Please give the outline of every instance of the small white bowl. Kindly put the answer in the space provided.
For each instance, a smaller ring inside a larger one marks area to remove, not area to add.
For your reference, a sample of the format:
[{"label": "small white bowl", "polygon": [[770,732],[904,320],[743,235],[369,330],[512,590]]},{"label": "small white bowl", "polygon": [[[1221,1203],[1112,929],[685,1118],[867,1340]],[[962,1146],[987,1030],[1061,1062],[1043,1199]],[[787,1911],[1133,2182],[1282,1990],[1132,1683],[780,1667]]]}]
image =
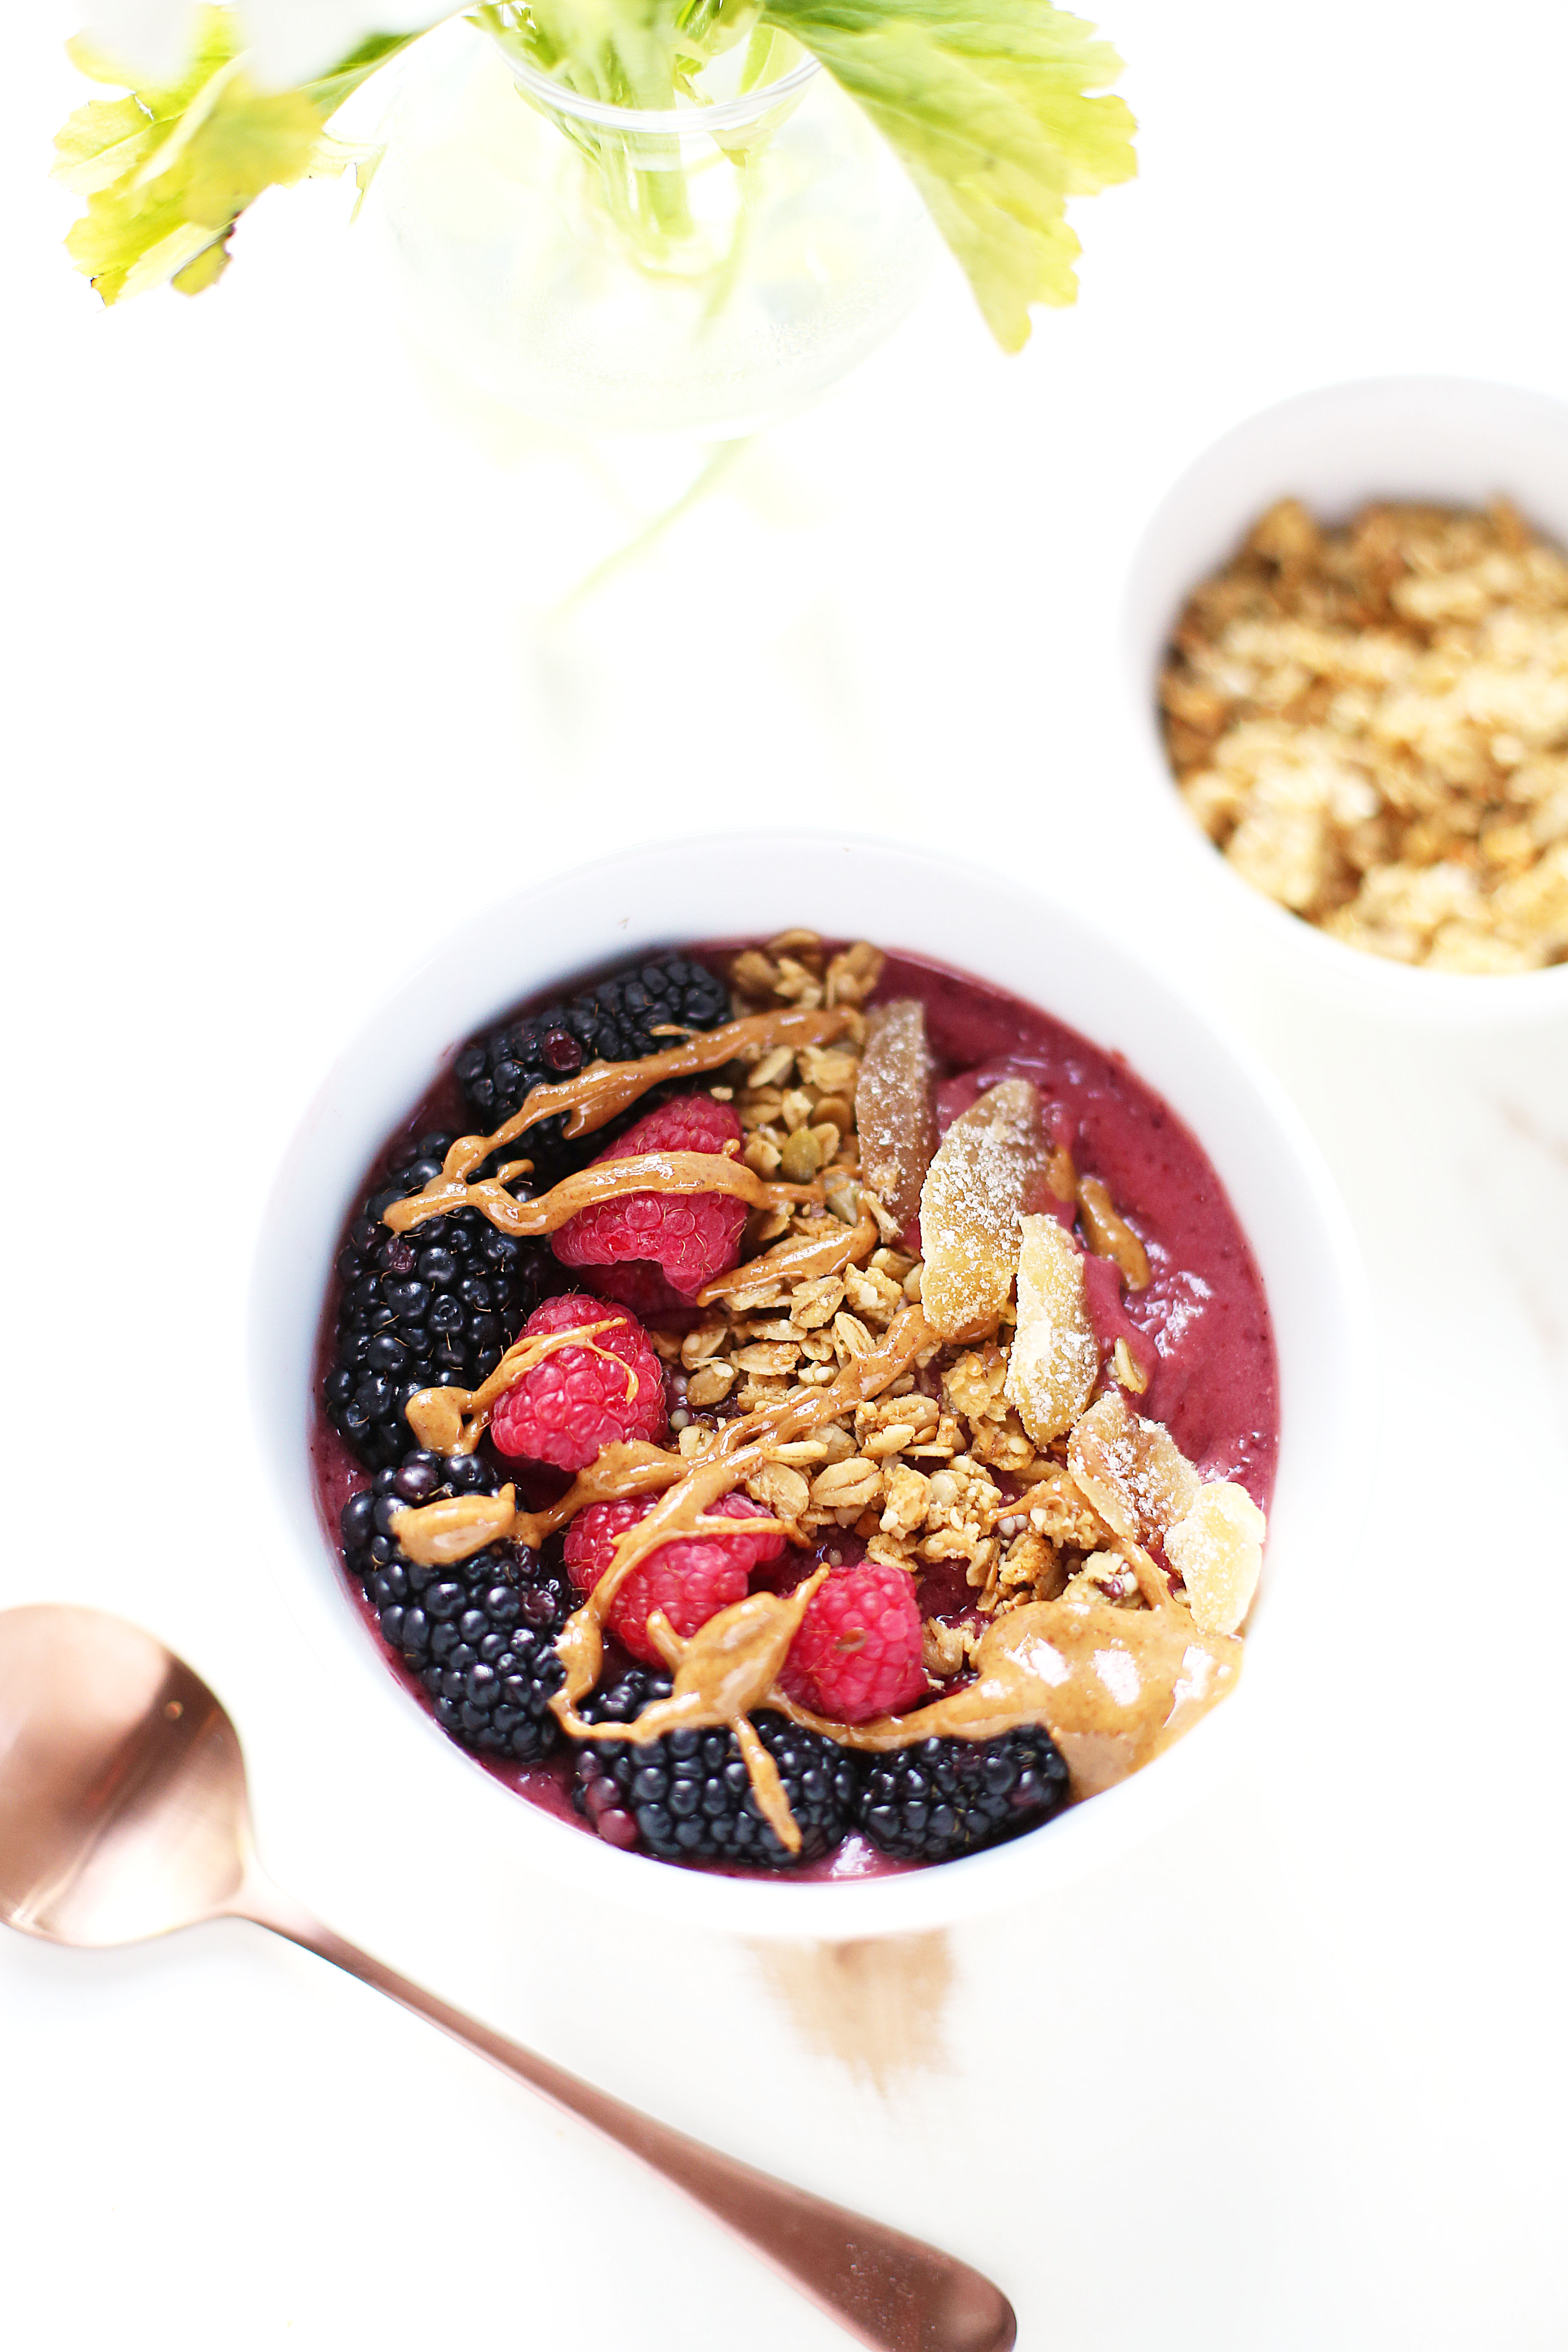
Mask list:
[{"label": "small white bowl", "polygon": [[[280,1571],[292,1607],[371,1753],[416,1717],[426,1740],[432,1810],[489,1808],[488,1835],[510,1861],[627,1909],[751,1936],[849,1937],[926,1929],[1036,1895],[1086,1873],[1158,1830],[1232,1757],[1290,1643],[1291,1593],[1310,1606],[1314,1561],[1342,1538],[1365,1433],[1361,1403],[1364,1309],[1356,1250],[1331,1181],[1300,1121],[1268,1072],[1205,1012],[1078,913],[943,858],[862,836],[720,837],[638,848],[521,893],[470,919],[368,1024],[331,1076],[289,1150],[264,1220],[251,1299],[250,1367],[263,1454],[294,1538]],[[972,1857],[898,1875],[827,1883],[724,1878],[616,1851],[504,1790],[442,1734],[394,1680],[349,1598],[317,1516],[308,1445],[314,1340],[338,1235],[373,1156],[459,1042],[522,997],[662,945],[805,926],[920,952],[993,982],[1120,1052],[1197,1135],[1220,1174],[1259,1263],[1273,1318],[1281,1372],[1281,1445],[1266,1569],[1239,1691],[1155,1764],[1032,1834]]]},{"label": "small white bowl", "polygon": [[1177,894],[1245,926],[1253,946],[1336,998],[1403,1019],[1467,1026],[1521,1023],[1568,1012],[1568,964],[1521,974],[1456,974],[1402,965],[1346,945],[1286,909],[1244,879],[1203,833],[1181,803],[1159,732],[1158,675],[1173,630],[1192,589],[1232,557],[1256,518],[1282,497],[1298,496],[1320,520],[1342,523],[1365,503],[1384,498],[1475,508],[1505,494],[1542,533],[1568,547],[1568,404],[1531,390],[1473,380],[1416,377],[1358,381],[1309,393],[1255,415],[1209,447],[1180,476],[1155,511],[1131,562],[1122,615],[1122,656],[1136,739],[1135,769],[1168,843]]}]

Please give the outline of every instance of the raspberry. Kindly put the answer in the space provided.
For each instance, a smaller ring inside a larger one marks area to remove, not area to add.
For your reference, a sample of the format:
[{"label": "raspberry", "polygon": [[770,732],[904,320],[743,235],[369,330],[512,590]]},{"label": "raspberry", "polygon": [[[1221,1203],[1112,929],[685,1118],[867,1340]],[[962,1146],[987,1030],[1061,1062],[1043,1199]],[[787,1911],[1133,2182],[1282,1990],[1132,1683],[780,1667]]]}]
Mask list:
[{"label": "raspberry", "polygon": [[[635,1656],[652,1665],[663,1664],[647,1632],[647,1618],[655,1608],[662,1609],[676,1632],[689,1637],[713,1615],[744,1598],[752,1568],[777,1558],[785,1540],[775,1529],[750,1536],[738,1528],[733,1535],[680,1537],[666,1542],[634,1570],[611,1603],[608,1628]],[[611,1564],[616,1539],[639,1522],[654,1506],[651,1497],[590,1505],[574,1517],[565,1538],[564,1562],[577,1590],[587,1593]],[[711,1505],[707,1515],[742,1520],[767,1513],[743,1496],[731,1493]]]},{"label": "raspberry", "polygon": [[789,1652],[781,1683],[791,1698],[842,1723],[857,1723],[923,1699],[929,1688],[921,1663],[923,1624],[910,1574],[894,1566],[866,1560],[831,1575],[811,1601]]},{"label": "raspberry", "polygon": [[617,1265],[586,1268],[584,1276],[596,1296],[628,1308],[643,1326],[682,1331],[700,1319],[702,1313],[690,1299],[673,1288],[660,1266],[647,1260],[628,1260]]},{"label": "raspberry", "polygon": [[[572,1471],[587,1466],[607,1444],[632,1439],[658,1440],[665,1433],[666,1418],[662,1370],[639,1323],[623,1313],[609,1329],[598,1331],[587,1346],[561,1348],[519,1378],[497,1403],[491,1421],[491,1436],[501,1454]],[[521,1337],[554,1333],[605,1320],[617,1312],[597,1298],[570,1293],[545,1300],[527,1321]]]},{"label": "raspberry", "polygon": [[[647,1192],[600,1203],[572,1217],[552,1237],[554,1254],[571,1266],[605,1266],[650,1261],[660,1267],[675,1290],[689,1300],[712,1277],[736,1265],[746,1211],[744,1202],[723,1194],[677,1195]],[[599,1161],[661,1150],[722,1154],[727,1145],[740,1143],[743,1131],[733,1109],[706,1095],[693,1094],[675,1098],[644,1117],[596,1157]]]}]

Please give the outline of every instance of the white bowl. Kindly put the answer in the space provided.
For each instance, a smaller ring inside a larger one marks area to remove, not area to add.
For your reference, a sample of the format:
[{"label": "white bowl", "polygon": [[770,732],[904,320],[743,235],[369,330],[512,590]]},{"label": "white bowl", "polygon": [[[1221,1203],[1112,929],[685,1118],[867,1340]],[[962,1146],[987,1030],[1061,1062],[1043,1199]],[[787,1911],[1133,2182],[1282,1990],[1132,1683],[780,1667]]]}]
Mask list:
[{"label": "white bowl", "polygon": [[[1291,1593],[1310,1601],[1314,1559],[1340,1538],[1358,1448],[1363,1313],[1355,1247],[1330,1178],[1299,1118],[1265,1069],[1197,1006],[1079,913],[931,855],[863,837],[713,838],[636,849],[519,894],[470,919],[364,1029],[329,1080],[289,1151],[264,1221],[251,1301],[250,1370],[263,1451],[294,1538],[280,1570],[294,1612],[373,1752],[416,1717],[426,1743],[432,1809],[489,1807],[489,1835],[510,1860],[613,1904],[747,1935],[844,1938],[930,1928],[1075,1879],[1160,1828],[1234,1754],[1290,1639]],[[348,1596],[317,1516],[308,1447],[314,1339],[338,1236],[373,1156],[458,1043],[521,998],[646,949],[723,935],[768,934],[799,924],[921,952],[999,984],[1122,1054],[1199,1137],[1225,1183],[1266,1282],[1280,1360],[1281,1446],[1266,1570],[1239,1691],[1155,1764],[1032,1834],[978,1855],[907,1874],[854,1882],[728,1879],[616,1851],[503,1789],[445,1737],[395,1681]]]},{"label": "white bowl", "polygon": [[1158,728],[1157,677],[1173,629],[1192,590],[1232,556],[1253,521],[1280,497],[1298,496],[1320,519],[1341,523],[1374,499],[1409,499],[1474,508],[1502,493],[1544,534],[1568,547],[1568,404],[1533,391],[1480,381],[1418,377],[1361,381],[1314,391],[1258,414],[1212,445],[1181,475],[1155,511],[1132,560],[1122,615],[1122,656],[1136,740],[1135,770],[1167,845],[1177,893],[1246,928],[1251,946],[1334,996],[1406,1019],[1469,1024],[1530,1021],[1568,1011],[1568,964],[1522,974],[1456,974],[1402,965],[1344,944],[1273,901],[1237,873],[1187,813],[1176,792]]}]

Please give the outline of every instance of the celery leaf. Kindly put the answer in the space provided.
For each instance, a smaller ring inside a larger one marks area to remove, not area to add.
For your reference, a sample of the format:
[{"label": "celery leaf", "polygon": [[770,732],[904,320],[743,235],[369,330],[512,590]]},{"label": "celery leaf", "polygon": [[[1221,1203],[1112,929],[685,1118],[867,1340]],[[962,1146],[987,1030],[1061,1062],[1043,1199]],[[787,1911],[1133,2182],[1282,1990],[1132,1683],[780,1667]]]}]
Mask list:
[{"label": "celery leaf", "polygon": [[[326,120],[367,77],[414,37],[376,36],[314,83],[281,91],[263,90],[248,78],[237,20],[229,9],[209,4],[199,10],[194,51],[180,80],[165,89],[141,88],[115,101],[91,100],[71,116],[57,138],[56,176],[87,199],[87,211],[68,234],[67,248],[107,304],[167,280],[186,294],[212,285],[227,264],[227,240],[239,215],[268,186],[295,184],[309,173],[337,173],[363,152],[324,137]],[[131,77],[79,38],[68,46],[74,63],[96,81],[125,84]]]},{"label": "celery leaf", "polygon": [[764,0],[763,19],[791,33],[813,53],[889,140],[966,273],[985,319],[1004,349],[1016,351],[1029,337],[1031,303],[1070,304],[1078,292],[1073,265],[1081,248],[1065,216],[1065,201],[1131,178],[1133,119],[1121,99],[1097,94],[1119,74],[1121,61],[1089,24],[1035,0]]}]

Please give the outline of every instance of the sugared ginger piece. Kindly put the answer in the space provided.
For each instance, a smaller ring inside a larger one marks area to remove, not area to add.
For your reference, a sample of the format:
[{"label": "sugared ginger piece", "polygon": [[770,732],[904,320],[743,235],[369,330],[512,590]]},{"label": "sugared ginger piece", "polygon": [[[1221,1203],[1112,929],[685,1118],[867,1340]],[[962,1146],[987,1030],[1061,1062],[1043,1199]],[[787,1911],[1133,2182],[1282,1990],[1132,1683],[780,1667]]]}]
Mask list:
[{"label": "sugared ginger piece", "polygon": [[1135,1415],[1120,1391],[1111,1391],[1099,1400],[1074,1425],[1068,1444],[1068,1464],[1076,1483],[1109,1527],[1122,1538],[1142,1543],[1163,1540],[1166,1530],[1187,1510],[1201,1488],[1198,1475],[1161,1423]]},{"label": "sugared ginger piece", "polygon": [[1134,1415],[1119,1391],[1100,1399],[1074,1427],[1068,1444],[1068,1465],[1078,1486],[1114,1532],[1129,1541],[1162,1543],[1170,1565],[1182,1578],[1193,1620],[1204,1633],[1229,1635],[1245,1618],[1259,1580],[1266,1517],[1240,1486],[1227,1480],[1204,1483],[1162,1424]]},{"label": "sugared ginger piece", "polygon": [[950,1127],[927,1171],[921,1201],[921,1225],[924,1255],[921,1297],[925,1318],[943,1339],[965,1341],[994,1329],[1010,1297],[1018,1258],[1021,1217],[1042,1204],[1048,1155],[1037,1089],[1026,1080],[1006,1080],[991,1088]]},{"label": "sugared ginger piece", "polygon": [[1070,1429],[1089,1401],[1100,1370],[1100,1349],[1086,1302],[1084,1260],[1071,1237],[1053,1216],[1041,1214],[1022,1216],[1017,1269],[1017,1327],[1008,1362],[1005,1393],[1036,1445],[1043,1445]]},{"label": "sugared ginger piece", "polygon": [[920,1210],[922,1185],[938,1144],[931,1089],[932,1065],[927,1045],[923,1009],[917,999],[898,999],[874,1009],[868,1017],[866,1041],[856,1086],[855,1110],[863,1181],[878,1195],[900,1229],[906,1229]]},{"label": "sugared ginger piece", "polygon": [[1166,1558],[1182,1576],[1194,1622],[1205,1633],[1230,1634],[1242,1622],[1252,1602],[1259,1577],[1266,1517],[1240,1486],[1226,1480],[1203,1485],[1187,1511],[1165,1534]]}]

